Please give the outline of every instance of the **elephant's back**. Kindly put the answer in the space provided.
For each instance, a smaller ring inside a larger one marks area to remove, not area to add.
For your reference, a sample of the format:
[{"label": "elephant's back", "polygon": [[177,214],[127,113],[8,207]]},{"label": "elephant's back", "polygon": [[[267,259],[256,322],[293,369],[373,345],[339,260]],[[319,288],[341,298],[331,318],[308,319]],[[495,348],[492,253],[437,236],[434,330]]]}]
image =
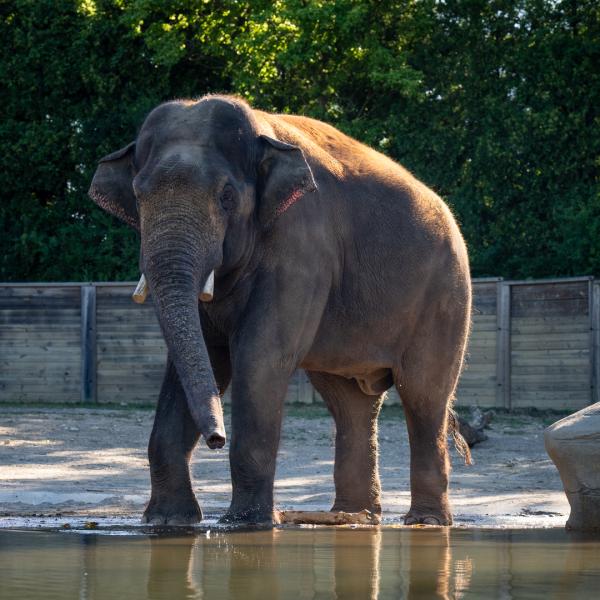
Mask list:
[{"label": "elephant's back", "polygon": [[[317,176],[321,174],[322,211],[328,208],[344,253],[344,270],[358,269],[363,274],[369,274],[371,290],[386,288],[388,295],[390,288],[402,285],[406,297],[406,288],[418,288],[432,276],[457,280],[469,271],[466,247],[458,226],[448,206],[437,194],[403,167],[388,157],[346,135],[330,125],[309,117],[261,113],[279,138],[302,147]],[[340,271],[340,281],[357,281],[366,277],[358,278]]]},{"label": "elephant's back", "polygon": [[[319,196],[303,204],[311,219],[323,220],[332,226],[315,229],[320,237],[328,230],[336,249],[328,254],[333,258],[330,296],[313,346],[306,360],[305,368],[326,364],[329,371],[344,374],[343,368],[357,369],[356,360],[367,361],[361,368],[374,370],[390,367],[392,358],[398,356],[399,348],[409,340],[411,331],[422,317],[442,305],[456,303],[456,310],[463,311],[470,298],[468,258],[465,243],[451,212],[439,196],[405,169],[389,158],[322,122],[305,117],[264,114],[277,137],[301,147],[313,169],[320,189]],[[319,239],[310,247],[319,247]]]}]

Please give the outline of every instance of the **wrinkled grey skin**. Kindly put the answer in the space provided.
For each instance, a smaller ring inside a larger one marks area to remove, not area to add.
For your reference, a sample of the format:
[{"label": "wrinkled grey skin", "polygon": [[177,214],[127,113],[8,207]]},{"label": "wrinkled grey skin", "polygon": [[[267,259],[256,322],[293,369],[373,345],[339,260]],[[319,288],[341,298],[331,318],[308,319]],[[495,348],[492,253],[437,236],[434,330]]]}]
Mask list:
[{"label": "wrinkled grey skin", "polygon": [[[301,117],[263,113],[230,96],[209,96],[196,101],[175,101],[157,107],[146,119],[135,142],[101,161],[89,192],[94,201],[141,232],[141,265],[146,274],[170,355],[149,447],[152,495],[144,516],[146,523],[194,523],[203,517],[192,489],[187,463],[201,433],[212,448],[225,443],[219,399],[231,382],[232,416],[230,455],[233,497],[223,521],[272,522],[276,452],[279,444],[283,402],[291,373],[304,367],[336,421],[335,510],[381,510],[377,457],[377,418],[384,391],[394,384],[402,395],[411,447],[411,507],[405,522],[450,524],[451,516],[447,495],[449,468],[446,437],[449,410],[461,366],[469,327],[471,295],[468,259],[463,239],[447,207],[438,197],[399,165],[321,122]],[[213,268],[216,275],[214,301],[199,304],[198,293]]]}]

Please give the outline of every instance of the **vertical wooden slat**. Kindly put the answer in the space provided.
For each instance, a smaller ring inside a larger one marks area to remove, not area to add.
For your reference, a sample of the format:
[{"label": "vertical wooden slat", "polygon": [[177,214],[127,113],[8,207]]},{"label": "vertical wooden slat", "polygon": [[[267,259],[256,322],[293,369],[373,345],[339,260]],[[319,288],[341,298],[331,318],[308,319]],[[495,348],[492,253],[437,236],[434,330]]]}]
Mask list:
[{"label": "vertical wooden slat", "polygon": [[304,404],[314,404],[313,388],[311,383],[304,371],[300,371],[299,374],[298,399],[297,401]]},{"label": "vertical wooden slat", "polygon": [[510,331],[511,327],[510,312],[511,288],[509,282],[501,281],[497,285],[497,322],[498,326],[497,337],[497,374],[497,404],[510,410],[511,406],[510,379],[511,379],[510,370],[511,353],[510,340]]},{"label": "vertical wooden slat", "polygon": [[88,403],[97,401],[97,387],[96,350],[96,288],[92,285],[81,285],[81,401]]},{"label": "vertical wooden slat", "polygon": [[600,401],[600,304],[600,281],[590,281],[590,296],[589,301],[590,323],[591,336],[590,355],[590,365],[591,387],[590,402],[593,404]]}]

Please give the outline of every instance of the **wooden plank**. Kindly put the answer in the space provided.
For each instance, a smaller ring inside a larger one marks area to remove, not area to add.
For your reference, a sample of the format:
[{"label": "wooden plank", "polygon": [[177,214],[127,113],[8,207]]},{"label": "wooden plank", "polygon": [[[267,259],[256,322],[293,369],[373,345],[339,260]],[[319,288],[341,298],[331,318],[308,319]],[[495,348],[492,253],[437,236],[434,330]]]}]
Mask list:
[{"label": "wooden plank", "polygon": [[480,403],[485,403],[490,406],[497,406],[495,393],[491,394],[468,390],[458,389],[455,394],[455,399],[463,405],[472,404],[482,405]]},{"label": "wooden plank", "polygon": [[3,353],[12,353],[37,351],[41,354],[46,353],[51,353],[58,349],[62,352],[73,350],[78,350],[80,346],[80,340],[70,333],[62,339],[55,336],[50,336],[45,340],[43,335],[34,340],[32,336],[19,335],[21,336],[13,336],[10,331],[3,330],[2,349]]},{"label": "wooden plank", "polygon": [[480,405],[494,405],[496,392],[496,370],[497,338],[498,331],[496,314],[497,306],[497,280],[473,286],[475,311],[472,318],[471,329],[465,360],[465,365],[458,384],[457,393],[464,403]]},{"label": "wooden plank", "polygon": [[153,330],[137,329],[129,327],[125,324],[122,326],[120,332],[117,330],[108,330],[100,324],[98,324],[98,335],[102,334],[103,342],[108,343],[112,341],[119,343],[125,343],[129,341],[133,343],[137,341],[152,340],[159,341],[163,339],[159,330]]},{"label": "wooden plank", "polygon": [[158,360],[164,362],[167,355],[166,349],[149,350],[146,348],[132,348],[130,349],[124,349],[102,352],[98,352],[98,362],[99,366],[105,366],[114,364],[121,365],[139,362],[156,361]]},{"label": "wooden plank", "polygon": [[40,338],[36,347],[33,340],[26,346],[22,345],[14,346],[10,345],[2,346],[2,354],[8,357],[14,357],[26,355],[31,355],[48,358],[48,359],[59,358],[61,353],[79,355],[79,346],[73,343],[72,340],[55,340],[51,345],[48,339]]},{"label": "wooden plank", "polygon": [[495,357],[496,349],[496,335],[491,336],[485,339],[476,339],[476,334],[472,334],[473,338],[467,347],[467,353],[470,355],[476,355],[481,352],[492,353]]},{"label": "wooden plank", "polygon": [[548,301],[570,299],[580,299],[587,300],[588,294],[588,284],[589,280],[587,278],[580,281],[558,281],[551,283],[542,283],[517,285],[513,287],[512,302],[546,300]]},{"label": "wooden plank", "polygon": [[481,332],[496,332],[497,328],[497,322],[496,315],[488,316],[490,315],[473,315],[471,323],[471,330]]},{"label": "wooden plank", "polygon": [[42,360],[26,362],[16,362],[3,361],[2,365],[9,367],[1,371],[0,378],[12,378],[18,376],[31,374],[31,378],[39,374],[47,374],[62,378],[66,374],[79,377],[79,356],[74,357],[69,357],[65,360],[56,360],[52,362]]},{"label": "wooden plank", "polygon": [[151,359],[154,360],[159,359],[163,360],[167,353],[166,348],[161,348],[157,347],[153,349],[142,347],[131,347],[129,348],[115,348],[103,350],[98,352],[98,361],[104,365],[114,363],[120,364],[119,363],[135,361],[139,357],[143,360]]},{"label": "wooden plank", "polygon": [[0,314],[8,320],[12,317],[16,318],[29,317],[38,317],[42,318],[47,317],[56,317],[57,313],[65,317],[63,318],[78,318],[80,315],[80,306],[74,307],[70,306],[66,307],[55,307],[51,305],[45,304],[42,306],[28,307],[21,304],[17,307],[11,308],[3,308]]},{"label": "wooden plank", "polygon": [[0,313],[0,325],[3,331],[13,327],[16,332],[19,326],[26,328],[33,328],[37,331],[45,329],[51,329],[54,327],[57,331],[61,331],[60,327],[55,326],[59,325],[63,328],[61,330],[75,328],[78,332],[80,324],[80,318],[79,314],[73,316],[65,315],[59,312],[53,314],[41,315],[37,314],[23,315],[16,317],[7,313],[9,312]]},{"label": "wooden plank", "polygon": [[470,397],[482,397],[489,398],[491,402],[495,404],[495,389],[490,387],[489,391],[487,390],[478,388],[470,389],[471,388],[458,387],[456,393],[460,396],[465,398]]},{"label": "wooden plank", "polygon": [[543,318],[533,317],[512,318],[511,331],[513,336],[521,334],[534,334],[539,335],[542,331],[544,334],[581,333],[589,333],[589,320],[587,316],[583,315],[582,316],[569,318],[559,317],[547,317]]},{"label": "wooden plank", "polygon": [[81,286],[81,402],[96,402],[97,398],[96,385],[97,380],[96,357],[96,288],[93,286]]},{"label": "wooden plank", "polygon": [[493,403],[496,404],[495,389],[495,381],[493,380],[489,382],[488,381],[487,386],[480,385],[476,386],[458,386],[456,393],[461,395],[470,396],[482,396],[488,397],[493,399]]},{"label": "wooden plank", "polygon": [[521,300],[512,302],[512,310],[515,317],[534,316],[565,316],[588,315],[588,303],[587,298],[569,298],[557,300],[542,299],[533,301],[523,301]]},{"label": "wooden plank", "polygon": [[35,393],[73,393],[79,396],[80,392],[78,382],[61,382],[57,381],[49,382],[43,381],[39,383],[31,383],[31,381],[22,379],[20,382],[8,382],[0,381],[0,389],[3,401],[10,401],[10,396],[15,394],[26,393],[24,394]]},{"label": "wooden plank", "polygon": [[[561,364],[557,361],[540,361],[542,360],[528,363],[513,363],[514,379],[518,377],[527,377],[542,376],[546,379],[551,380],[556,380],[561,377],[567,376],[572,378],[582,376],[589,377],[589,362],[585,360],[577,363]],[[586,380],[586,384],[589,388],[589,380]]]},{"label": "wooden plank", "polygon": [[497,330],[497,322],[495,316],[494,319],[489,321],[491,322],[479,325],[477,322],[473,322],[470,331],[471,335],[470,342],[479,339],[493,339],[495,342],[495,337]]},{"label": "wooden plank", "polygon": [[151,363],[135,366],[131,363],[130,368],[122,369],[116,367],[99,369],[98,374],[98,379],[99,385],[107,379],[115,381],[131,382],[131,386],[138,385],[142,385],[145,381],[154,379],[157,373],[164,374],[164,369],[166,360],[152,364]]},{"label": "wooden plank", "polygon": [[600,282],[595,281],[590,284],[590,334],[591,338],[590,349],[590,382],[591,388],[590,399],[590,403],[600,402]]},{"label": "wooden plank", "polygon": [[83,284],[80,282],[15,282],[17,283],[9,282],[2,282],[0,285],[0,293],[7,289],[24,288],[39,288],[46,289],[57,288],[62,290],[72,288],[76,288],[78,296],[79,292],[79,287]]},{"label": "wooden plank", "polygon": [[552,365],[557,363],[564,364],[587,364],[589,361],[589,348],[584,349],[565,349],[561,350],[523,351],[515,351],[511,352],[511,360],[514,365],[518,364],[524,366],[530,364],[543,364]]},{"label": "wooden plank", "polygon": [[495,370],[491,370],[486,373],[483,373],[470,376],[466,374],[462,376],[459,382],[459,387],[480,386],[485,390],[489,390],[489,393],[495,393],[495,381],[496,379]]},{"label": "wooden plank", "polygon": [[456,398],[455,405],[460,406],[476,406],[484,408],[495,407],[496,405],[495,395],[491,397],[481,396],[466,397],[459,395]]},{"label": "wooden plank", "polygon": [[[513,381],[512,390],[517,395],[522,393],[534,391],[540,393],[548,391],[556,392],[557,390],[557,382],[552,380],[539,379],[534,382],[535,389],[532,388],[532,382]],[[563,392],[573,392],[586,393],[589,391],[586,382],[581,378],[574,381],[565,380],[565,381],[559,382],[560,388],[558,391]]]},{"label": "wooden plank", "polygon": [[538,352],[566,350],[589,350],[589,335],[583,334],[578,334],[571,336],[564,336],[567,338],[562,341],[561,336],[549,336],[544,334],[537,336],[513,336],[512,341],[512,345],[513,351],[532,352]]},{"label": "wooden plank", "polygon": [[99,316],[109,319],[113,314],[120,315],[129,315],[133,314],[142,318],[156,318],[156,315],[152,305],[143,305],[132,303],[130,299],[128,300],[128,304],[118,304],[118,305],[107,303],[105,298],[99,309]]},{"label": "wooden plank", "polygon": [[136,338],[133,340],[126,339],[119,343],[113,343],[100,339],[98,340],[99,352],[103,354],[104,358],[110,355],[124,354],[131,352],[142,354],[163,354],[166,350],[166,345],[162,339],[143,342]]},{"label": "wooden plank", "polygon": [[5,399],[0,402],[4,402],[17,403],[25,405],[33,403],[55,404],[77,404],[79,401],[78,393],[74,394],[47,395],[49,394],[37,393],[39,394],[23,395],[15,395]]},{"label": "wooden plank", "polygon": [[474,283],[472,287],[473,293],[472,301],[475,315],[479,316],[484,315],[496,315],[496,305],[497,301],[496,296],[496,284],[495,280],[490,282]]},{"label": "wooden plank", "polygon": [[61,287],[44,287],[42,285],[6,287],[0,284],[0,301],[15,299],[21,299],[26,302],[30,301],[33,302],[40,298],[52,298],[57,300],[70,299],[72,304],[76,306],[78,302],[79,294],[79,286],[65,288]]},{"label": "wooden plank", "polygon": [[3,338],[9,339],[15,336],[25,336],[27,333],[31,338],[36,339],[41,335],[52,335],[52,339],[58,338],[71,337],[74,331],[76,336],[79,336],[79,320],[66,328],[63,323],[55,322],[50,322],[39,327],[35,325],[30,324],[10,325],[2,327]]},{"label": "wooden plank", "polygon": [[515,400],[514,406],[526,408],[533,406],[542,409],[556,409],[554,410],[564,409],[577,410],[588,405],[588,399],[589,395],[588,391],[579,393],[547,392],[536,393],[532,392],[520,394]]},{"label": "wooden plank", "polygon": [[31,393],[35,392],[52,393],[75,393],[79,396],[79,384],[76,380],[49,383],[45,381],[35,382],[23,379],[18,382],[8,382],[0,381],[0,390],[2,390],[3,395],[11,393]]},{"label": "wooden plank", "polygon": [[475,349],[469,352],[465,356],[465,364],[489,365],[495,367],[496,361],[496,348],[487,348]]},{"label": "wooden plank", "polygon": [[98,356],[98,401],[102,403],[107,402],[118,402],[152,404],[156,403],[164,375],[167,352],[151,301],[147,300],[143,306],[135,304],[130,297],[135,287],[135,282],[128,286],[106,286],[97,288]]},{"label": "wooden plank", "polygon": [[59,383],[39,385],[30,385],[26,382],[18,385],[0,383],[0,396],[1,402],[12,402],[15,396],[25,396],[35,394],[52,396],[67,395],[76,397],[79,402],[79,385],[68,385]]},{"label": "wooden plank", "polygon": [[499,282],[497,286],[497,319],[498,325],[497,348],[497,369],[496,373],[497,391],[497,404],[510,410],[511,406],[511,393],[510,389],[511,381],[510,347],[511,339],[511,289],[510,284],[503,282]]},{"label": "wooden plank", "polygon": [[575,276],[571,277],[560,277],[554,278],[534,279],[514,280],[510,280],[511,286],[519,286],[524,285],[528,286],[535,285],[545,285],[558,283],[584,282],[594,278],[591,276]]},{"label": "wooden plank", "polygon": [[493,389],[495,394],[496,372],[495,365],[488,365],[477,368],[466,368],[461,375],[459,382],[486,381],[484,382],[494,381]]}]

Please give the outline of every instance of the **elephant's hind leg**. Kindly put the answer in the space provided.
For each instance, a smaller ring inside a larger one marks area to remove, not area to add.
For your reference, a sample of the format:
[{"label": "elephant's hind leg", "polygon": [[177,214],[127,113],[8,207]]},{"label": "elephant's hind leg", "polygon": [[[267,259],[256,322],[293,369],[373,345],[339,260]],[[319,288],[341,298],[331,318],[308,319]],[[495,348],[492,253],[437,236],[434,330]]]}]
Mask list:
[{"label": "elephant's hind leg", "polygon": [[467,327],[458,322],[454,329],[446,323],[446,327],[439,323],[431,323],[427,333],[417,338],[404,354],[401,371],[397,372],[396,381],[404,409],[409,437],[410,453],[411,507],[405,518],[406,525],[417,524],[452,525],[452,517],[448,497],[448,488],[450,469],[447,440],[448,416],[461,367]]},{"label": "elephant's hind leg", "polygon": [[336,426],[336,441],[334,475],[336,496],[332,510],[338,511],[356,512],[367,509],[379,515],[381,511],[380,495],[381,491],[378,469],[377,444],[377,420],[383,399],[383,395],[373,396],[363,393],[356,382],[336,375],[319,372],[308,372],[310,380],[321,395],[334,418]]},{"label": "elephant's hind leg", "polygon": [[[173,362],[169,359],[158,402],[153,429],[151,435],[148,450],[152,488],[150,501],[142,518],[142,522],[157,525],[186,525],[202,521],[202,513],[193,491],[189,469],[189,464],[192,452],[199,439],[199,433],[189,412],[183,388]],[[228,379],[227,374],[221,373],[218,383],[223,389],[227,386]]]}]

